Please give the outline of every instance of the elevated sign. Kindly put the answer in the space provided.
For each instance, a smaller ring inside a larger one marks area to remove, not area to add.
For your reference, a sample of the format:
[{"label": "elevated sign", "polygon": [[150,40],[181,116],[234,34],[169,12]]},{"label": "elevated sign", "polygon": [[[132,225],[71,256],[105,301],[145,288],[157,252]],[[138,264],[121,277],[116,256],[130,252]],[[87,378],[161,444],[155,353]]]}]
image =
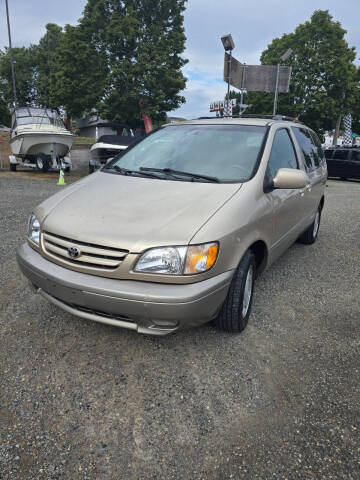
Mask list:
[{"label": "elevated sign", "polygon": [[[231,59],[231,65],[229,73],[230,57],[229,53],[225,53],[224,66],[224,80],[227,82],[229,78],[232,86],[239,89],[245,89],[249,91],[255,91],[274,92],[276,88],[277,65],[246,65],[241,63],[233,57]],[[279,71],[278,92],[285,93],[289,91],[290,78],[291,74],[291,67],[287,66],[280,66]]]},{"label": "elevated sign", "polygon": [[[224,110],[226,105],[225,106],[226,102],[225,100],[221,100],[219,101],[211,102],[210,105],[210,112],[215,112]],[[236,99],[230,99],[231,107],[234,108],[236,107]]]}]

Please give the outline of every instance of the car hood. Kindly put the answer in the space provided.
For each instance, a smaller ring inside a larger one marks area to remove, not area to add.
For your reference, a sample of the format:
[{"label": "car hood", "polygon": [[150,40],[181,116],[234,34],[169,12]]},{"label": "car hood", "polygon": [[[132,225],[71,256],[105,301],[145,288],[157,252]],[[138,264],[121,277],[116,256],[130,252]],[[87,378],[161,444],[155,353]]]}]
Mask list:
[{"label": "car hood", "polygon": [[[177,245],[186,245],[207,220],[219,209],[241,188],[241,184],[222,184],[160,180],[140,177],[135,177],[106,173],[100,171],[68,187],[42,203],[34,212],[39,218],[42,230],[74,240],[111,247],[124,249],[137,253],[154,246]],[[216,240],[212,237],[209,241]]]}]

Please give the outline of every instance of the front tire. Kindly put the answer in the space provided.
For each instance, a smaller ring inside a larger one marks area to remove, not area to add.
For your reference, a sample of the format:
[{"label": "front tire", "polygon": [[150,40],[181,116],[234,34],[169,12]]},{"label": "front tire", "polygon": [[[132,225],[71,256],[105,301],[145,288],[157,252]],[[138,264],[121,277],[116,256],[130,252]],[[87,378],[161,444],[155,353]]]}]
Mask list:
[{"label": "front tire", "polygon": [[239,333],[246,327],[250,314],[253,296],[254,284],[256,272],[256,264],[254,255],[252,251],[248,249],[235,272],[225,301],[215,322],[216,326],[221,330],[233,333]]},{"label": "front tire", "polygon": [[298,241],[301,243],[308,245],[312,244],[316,241],[318,234],[320,226],[321,216],[321,210],[320,205],[316,213],[315,218],[313,222],[303,234],[299,237]]}]

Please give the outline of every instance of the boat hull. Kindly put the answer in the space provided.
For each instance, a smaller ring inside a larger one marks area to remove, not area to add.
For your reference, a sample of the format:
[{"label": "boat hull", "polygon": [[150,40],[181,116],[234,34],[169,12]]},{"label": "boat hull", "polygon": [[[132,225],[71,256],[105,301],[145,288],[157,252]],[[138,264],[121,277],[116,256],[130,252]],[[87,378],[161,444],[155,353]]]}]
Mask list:
[{"label": "boat hull", "polygon": [[23,158],[35,158],[40,154],[44,154],[48,156],[52,156],[55,145],[55,156],[61,158],[67,155],[72,145],[74,137],[71,133],[32,133],[28,133],[21,133],[11,138],[10,143],[11,149],[14,155]]}]

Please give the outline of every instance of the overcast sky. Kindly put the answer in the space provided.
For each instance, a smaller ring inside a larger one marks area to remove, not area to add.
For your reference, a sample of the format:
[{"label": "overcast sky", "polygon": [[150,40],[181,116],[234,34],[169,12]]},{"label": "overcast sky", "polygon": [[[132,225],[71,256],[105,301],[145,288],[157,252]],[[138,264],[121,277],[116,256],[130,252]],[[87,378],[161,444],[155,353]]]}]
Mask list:
[{"label": "overcast sky", "polygon": [[[184,56],[190,60],[184,68],[184,73],[188,80],[184,95],[187,101],[185,105],[172,114],[189,118],[208,114],[210,101],[223,99],[226,91],[226,86],[222,79],[223,59],[223,48],[219,37],[230,32],[235,42],[234,56],[241,61],[251,64],[259,63],[260,54],[274,38],[293,31],[297,25],[309,19],[315,9],[328,9],[333,17],[340,22],[347,31],[347,40],[350,46],[355,46],[357,51],[357,64],[360,53],[360,0],[252,0],[248,1],[234,0],[188,0],[185,16],[186,49]],[[13,46],[20,46],[38,42],[45,32],[45,23],[52,22],[61,25],[68,23],[75,24],[81,15],[86,0],[8,0],[11,18]],[[0,46],[7,45],[7,36],[4,0],[0,0]]]}]

